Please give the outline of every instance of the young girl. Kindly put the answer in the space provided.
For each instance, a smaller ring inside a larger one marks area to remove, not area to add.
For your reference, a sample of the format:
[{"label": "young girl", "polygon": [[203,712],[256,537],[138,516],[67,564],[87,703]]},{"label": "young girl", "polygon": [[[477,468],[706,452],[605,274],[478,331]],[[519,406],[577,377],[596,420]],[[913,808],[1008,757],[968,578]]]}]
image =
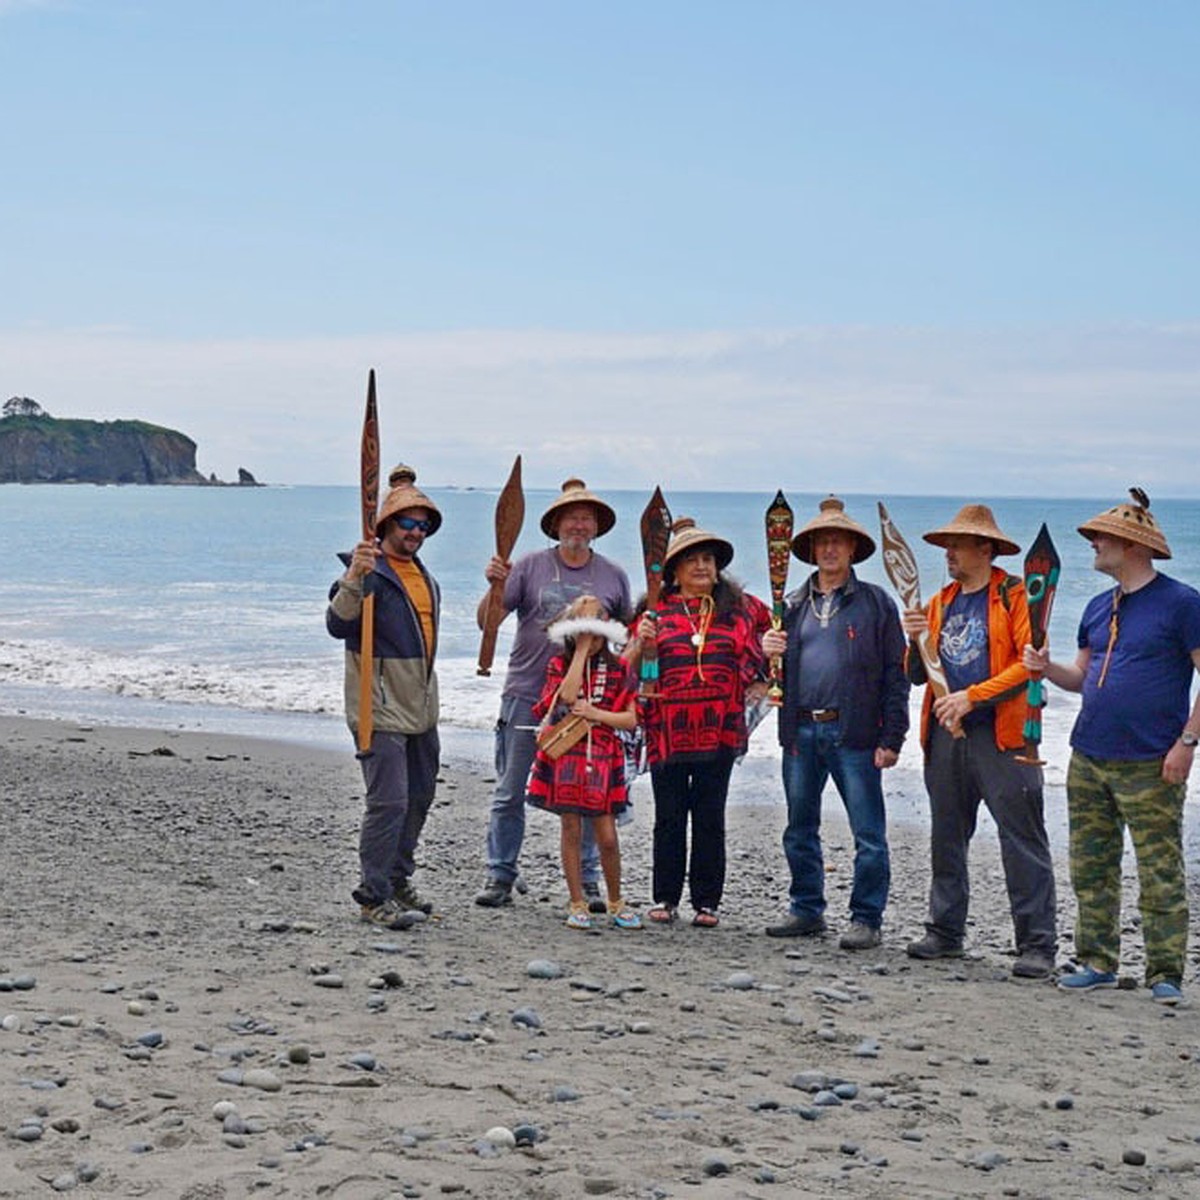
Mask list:
[{"label": "young girl", "polygon": [[615,731],[632,729],[636,723],[636,685],[623,662],[609,649],[608,642],[623,643],[627,632],[621,624],[608,620],[604,608],[593,595],[579,596],[546,631],[551,641],[564,647],[549,660],[543,693],[533,710],[545,730],[570,713],[588,721],[587,733],[556,759],[539,747],[529,778],[527,803],[558,814],[561,820],[561,860],[570,897],[569,928],[586,931],[595,928],[582,887],[581,866],[582,820],[590,817],[606,883],[608,913],[613,925],[624,930],[641,928],[641,918],[621,900],[621,863],[615,817],[628,805],[624,751]]}]

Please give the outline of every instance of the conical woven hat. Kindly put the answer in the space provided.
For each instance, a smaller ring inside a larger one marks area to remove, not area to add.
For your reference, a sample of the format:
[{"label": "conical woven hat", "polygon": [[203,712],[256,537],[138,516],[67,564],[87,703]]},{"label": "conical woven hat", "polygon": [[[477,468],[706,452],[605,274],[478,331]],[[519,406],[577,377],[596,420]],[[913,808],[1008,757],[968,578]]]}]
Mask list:
[{"label": "conical woven hat", "polygon": [[416,472],[412,467],[402,464],[392,469],[388,479],[390,488],[380,508],[376,526],[377,530],[390,518],[409,508],[422,507],[428,509],[431,526],[427,536],[436,533],[442,522],[442,515],[433,501],[415,486]]},{"label": "conical woven hat", "polygon": [[1149,510],[1149,498],[1139,487],[1131,490],[1131,500],[1117,505],[1099,514],[1078,528],[1079,533],[1090,540],[1093,535],[1099,533],[1106,534],[1149,547],[1153,558],[1168,559],[1172,557],[1166,539]]},{"label": "conical woven hat", "polygon": [[871,556],[875,549],[874,541],[863,527],[844,513],[844,501],[833,495],[820,502],[818,515],[802,528],[792,541],[792,551],[799,560],[808,563],[813,563],[813,535],[820,531],[839,530],[851,533],[858,540],[852,559],[854,563],[862,562]]},{"label": "conical woven hat", "polygon": [[670,541],[663,561],[664,575],[673,574],[672,565],[681,555],[699,546],[704,545],[711,547],[719,570],[723,570],[731,562],[734,555],[732,544],[726,540],[706,531],[697,528],[693,519],[689,517],[680,517],[673,522]]},{"label": "conical woven hat", "polygon": [[597,524],[597,537],[606,533],[614,526],[616,519],[615,511],[597,496],[588,490],[584,481],[572,477],[563,483],[561,495],[550,504],[541,518],[541,528],[547,537],[556,538],[558,521],[563,509],[576,504],[589,504],[595,509]]},{"label": "conical woven hat", "polygon": [[1001,532],[989,507],[981,504],[970,504],[963,507],[949,524],[923,535],[926,542],[945,548],[948,538],[955,536],[973,536],[991,541],[995,548],[995,556],[1017,554],[1020,546]]}]

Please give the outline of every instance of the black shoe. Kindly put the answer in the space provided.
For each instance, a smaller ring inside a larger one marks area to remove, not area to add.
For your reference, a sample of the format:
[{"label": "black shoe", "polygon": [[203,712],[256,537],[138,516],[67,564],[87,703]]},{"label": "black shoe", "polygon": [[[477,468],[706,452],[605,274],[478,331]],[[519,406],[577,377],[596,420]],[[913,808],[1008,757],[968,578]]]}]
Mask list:
[{"label": "black shoe", "polygon": [[964,954],[962,943],[947,940],[933,933],[927,933],[923,938],[906,946],[906,954],[912,958],[922,960],[933,960],[943,958],[962,958]]},{"label": "black shoe", "polygon": [[1038,979],[1046,979],[1051,975],[1054,969],[1054,958],[1052,954],[1039,950],[1027,950],[1019,954],[1012,967],[1012,975],[1019,978]]},{"label": "black shoe", "polygon": [[768,926],[765,931],[767,936],[775,938],[808,937],[819,935],[826,931],[826,924],[823,916],[809,916],[791,915],[778,925]]},{"label": "black shoe", "polygon": [[585,881],[582,886],[584,896],[587,902],[589,913],[599,915],[607,915],[608,909],[606,901],[601,896],[599,885],[597,881]]},{"label": "black shoe", "polygon": [[512,883],[494,878],[488,880],[483,888],[475,897],[475,904],[483,907],[494,908],[502,907],[512,903]]}]

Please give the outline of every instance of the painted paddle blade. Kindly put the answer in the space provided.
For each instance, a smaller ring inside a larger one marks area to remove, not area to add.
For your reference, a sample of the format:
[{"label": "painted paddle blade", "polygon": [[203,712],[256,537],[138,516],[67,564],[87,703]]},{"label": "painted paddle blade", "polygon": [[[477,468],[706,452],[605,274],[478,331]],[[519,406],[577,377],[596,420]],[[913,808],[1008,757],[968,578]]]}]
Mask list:
[{"label": "painted paddle blade", "polygon": [[[375,539],[379,495],[380,449],[376,394],[375,372],[372,368],[369,372],[366,406],[360,445],[360,504],[363,541]],[[363,602],[361,622],[360,677],[357,741],[359,754],[369,753],[373,730],[373,709],[372,700],[374,669],[374,594],[372,590],[372,577],[369,573],[363,580]]]},{"label": "painted paddle blade", "polygon": [[[517,542],[524,519],[525,507],[521,474],[522,461],[519,453],[515,459],[508,478],[497,500],[494,516],[496,555],[507,563]],[[494,581],[490,588],[482,633],[477,670],[479,676],[489,676],[494,658],[498,629],[504,618],[503,598],[504,584],[500,581]]]},{"label": "painted paddle blade", "polygon": [[[884,504],[878,501],[881,530],[881,540],[884,568],[905,609],[922,609],[919,575],[916,559],[907,543],[892,520]],[[924,666],[930,688],[936,699],[946,695],[949,689],[938,650],[926,632],[913,640]],[[960,726],[951,732],[957,737],[964,736]]]},{"label": "painted paddle blade", "polygon": [[1056,593],[1061,567],[1060,559],[1046,525],[1043,524],[1026,557],[1024,567],[1024,579],[1034,646],[1039,649],[1044,645],[1048,632],[1053,602]]},{"label": "painted paddle blade", "polygon": [[[640,528],[646,583],[646,611],[651,612],[657,605],[663,582],[664,560],[668,546],[672,521],[671,514],[660,489],[657,485],[641,517]],[[659,678],[656,646],[650,645],[644,648],[639,666],[640,690],[643,695],[652,694],[654,682]]]},{"label": "painted paddle blade", "polygon": [[[1031,642],[1039,650],[1045,645],[1062,563],[1044,522],[1025,558],[1024,579],[1031,626]],[[1042,730],[1042,713],[1046,700],[1044,681],[1039,673],[1031,673],[1026,692],[1027,705],[1024,727],[1025,751],[1017,760],[1041,766],[1039,753]]]},{"label": "painted paddle blade", "polygon": [[[776,630],[781,629],[784,612],[784,598],[790,561],[794,519],[793,512],[782,491],[778,490],[775,498],[765,512],[765,529],[769,577],[772,600],[772,627]],[[770,680],[767,696],[768,702],[775,706],[781,705],[783,700],[782,673],[782,657],[773,655],[770,662]]]}]

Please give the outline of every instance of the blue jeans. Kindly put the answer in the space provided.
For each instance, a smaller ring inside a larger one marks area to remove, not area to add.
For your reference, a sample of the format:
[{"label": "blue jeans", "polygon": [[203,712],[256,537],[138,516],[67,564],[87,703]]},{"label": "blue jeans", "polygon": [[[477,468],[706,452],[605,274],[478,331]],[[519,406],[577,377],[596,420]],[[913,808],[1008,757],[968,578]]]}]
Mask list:
[{"label": "blue jeans", "polygon": [[825,912],[824,883],[825,874],[820,835],[822,791],[831,775],[842,798],[855,841],[854,882],[850,900],[850,920],[879,929],[890,886],[890,863],[886,835],[886,820],[880,770],[874,766],[874,749],[851,749],[841,744],[838,721],[822,723],[802,722],[797,729],[795,747],[784,751],[782,766],[783,783],[788,807],[788,822],[782,841],[791,874],[790,907],[794,916],[819,917]]},{"label": "blue jeans", "polygon": [[[533,701],[511,696],[503,698],[495,732],[495,769],[497,778],[492,800],[487,841],[488,877],[511,885],[519,874],[518,859],[524,838],[527,783],[536,750],[535,718],[532,711]],[[590,818],[583,821],[582,877],[585,883],[598,882],[600,875],[599,858]]]}]

